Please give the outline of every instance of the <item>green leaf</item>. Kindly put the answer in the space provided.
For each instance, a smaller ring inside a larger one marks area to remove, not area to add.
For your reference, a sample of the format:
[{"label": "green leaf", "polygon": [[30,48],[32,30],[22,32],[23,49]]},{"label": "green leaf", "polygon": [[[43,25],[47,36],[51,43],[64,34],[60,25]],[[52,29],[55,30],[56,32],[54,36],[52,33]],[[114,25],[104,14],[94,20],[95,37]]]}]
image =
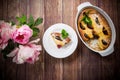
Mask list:
[{"label": "green leaf", "polygon": [[24,15],[20,16],[22,17],[17,17],[15,18],[19,21],[19,25],[22,25],[27,23],[27,17]]},{"label": "green leaf", "polygon": [[85,22],[91,25],[92,23],[91,19],[88,17],[86,17],[85,20]]},{"label": "green leaf", "polygon": [[39,29],[34,27],[33,29],[32,27],[33,33],[33,35],[31,36],[35,37],[39,35],[37,34],[41,31]]},{"label": "green leaf", "polygon": [[84,21],[85,24],[89,24],[92,25],[92,19],[91,21],[90,16],[89,18],[87,13],[84,13],[84,15],[81,21]]},{"label": "green leaf", "polygon": [[31,14],[28,20],[28,26],[32,27],[34,24],[34,20],[32,16]]},{"label": "green leaf", "polygon": [[43,18],[37,18],[37,20],[35,22],[34,26],[37,26],[43,22]]},{"label": "green leaf", "polygon": [[62,29],[61,33],[62,35],[63,40],[64,39],[68,37],[69,34],[68,34],[66,30]]}]

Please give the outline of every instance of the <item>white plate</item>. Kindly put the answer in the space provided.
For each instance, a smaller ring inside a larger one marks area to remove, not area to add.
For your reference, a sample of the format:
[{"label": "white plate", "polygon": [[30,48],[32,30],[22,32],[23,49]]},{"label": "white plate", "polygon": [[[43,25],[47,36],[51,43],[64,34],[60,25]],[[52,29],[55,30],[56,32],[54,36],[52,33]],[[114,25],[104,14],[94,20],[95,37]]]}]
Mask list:
[{"label": "white plate", "polygon": [[[55,24],[48,28],[45,32],[43,38],[43,46],[45,50],[46,50],[48,54],[56,58],[64,58],[69,56],[74,52],[76,48],[78,43],[78,39],[75,31],[68,25],[61,23],[57,23],[59,24]],[[59,49],[58,49],[51,36],[51,33],[54,32],[61,32],[62,29],[65,29],[69,34],[70,39],[71,37],[71,42],[65,46]]]}]

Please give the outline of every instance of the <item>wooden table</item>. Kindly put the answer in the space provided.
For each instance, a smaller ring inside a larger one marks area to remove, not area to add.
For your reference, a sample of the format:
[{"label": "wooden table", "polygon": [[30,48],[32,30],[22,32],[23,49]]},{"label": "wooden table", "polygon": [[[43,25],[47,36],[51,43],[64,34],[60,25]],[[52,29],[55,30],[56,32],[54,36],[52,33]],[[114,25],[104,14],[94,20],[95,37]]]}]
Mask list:
[{"label": "wooden table", "polygon": [[[78,46],[74,53],[70,56],[68,58],[62,59],[58,59],[54,58],[47,54],[43,47],[43,49],[40,56],[40,60],[38,61],[34,64],[33,65],[29,64],[25,64],[17,65],[13,63],[11,58],[6,59],[5,61],[0,53],[0,80],[120,80],[120,30],[120,1],[118,0],[0,0],[0,19],[3,19],[7,21],[11,20],[16,21],[15,17],[24,14],[28,16],[33,15],[35,19],[38,17],[42,17],[44,21],[39,27],[41,31],[40,33],[41,41],[45,30],[50,26],[56,23],[63,23],[67,24],[71,26],[75,29],[75,19],[77,11],[77,6],[83,2],[88,1],[97,6],[101,8],[105,11],[106,11],[113,21],[114,24],[116,29],[117,34],[115,46],[115,51],[110,55],[106,57],[102,57],[98,54],[90,50],[82,43],[80,39],[78,39],[79,41]],[[41,43],[42,45],[42,40]]]}]

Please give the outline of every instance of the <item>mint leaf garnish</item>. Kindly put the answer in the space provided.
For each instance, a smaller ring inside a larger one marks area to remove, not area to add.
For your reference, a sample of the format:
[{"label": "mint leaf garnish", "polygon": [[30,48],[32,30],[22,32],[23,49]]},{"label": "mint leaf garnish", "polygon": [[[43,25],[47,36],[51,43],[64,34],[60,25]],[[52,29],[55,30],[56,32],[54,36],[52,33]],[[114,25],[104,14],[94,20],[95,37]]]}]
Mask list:
[{"label": "mint leaf garnish", "polygon": [[65,29],[62,29],[61,33],[62,35],[63,40],[64,39],[68,37],[69,35]]},{"label": "mint leaf garnish", "polygon": [[88,13],[84,12],[84,15],[82,21],[84,21],[85,25],[86,24],[92,25],[92,21],[88,15]]}]

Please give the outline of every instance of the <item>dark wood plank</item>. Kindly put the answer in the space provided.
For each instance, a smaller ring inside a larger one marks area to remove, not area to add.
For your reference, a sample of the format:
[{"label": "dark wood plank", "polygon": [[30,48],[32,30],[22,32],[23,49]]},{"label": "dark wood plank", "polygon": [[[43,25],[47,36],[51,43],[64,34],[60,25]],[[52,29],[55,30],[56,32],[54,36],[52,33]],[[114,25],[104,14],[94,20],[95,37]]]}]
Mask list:
[{"label": "dark wood plank", "polygon": [[[19,2],[15,0],[12,1],[12,2],[9,0],[2,0],[4,1],[3,4],[3,10],[4,8],[3,15],[4,13],[3,17],[5,18],[2,18],[6,21],[15,20],[15,16],[16,16],[18,11],[18,7],[17,7]],[[9,59],[5,60],[5,64],[4,69],[5,72],[4,77],[5,80],[16,80],[16,76],[17,66],[16,64],[12,62],[12,58],[7,58]],[[7,77],[6,78],[6,76],[7,76]]]},{"label": "dark wood plank", "polygon": [[[78,57],[79,52],[77,55],[77,51],[78,51],[77,49],[74,53],[67,58],[64,59],[63,62],[64,60],[63,65],[63,80],[77,80],[77,74],[78,70],[77,72],[78,67],[77,62],[79,59],[79,55]],[[62,8],[62,14],[63,20],[62,18],[63,23],[70,25],[74,30],[75,28],[75,16],[73,15],[74,13],[74,6],[75,8],[74,3],[76,1],[72,0],[67,1],[69,0],[63,0],[62,3],[63,8],[62,6],[63,10]]]},{"label": "dark wood plank", "polygon": [[3,13],[2,11],[3,16],[3,20],[7,20],[7,0],[3,0],[2,5],[3,3]]},{"label": "dark wood plank", "polygon": [[[43,59],[44,55],[43,57],[43,51],[42,51],[39,57],[40,58],[37,62],[32,65],[28,64],[26,64],[26,80],[43,80],[44,78],[44,65],[43,61],[44,57]],[[34,0],[28,0],[27,3],[27,7],[26,5],[27,9],[26,12],[27,10],[27,16],[29,17],[31,14],[34,18],[35,19],[39,18],[37,17],[42,17],[44,21],[44,1],[42,0],[38,0],[32,1]],[[42,37],[44,28],[43,24],[45,23],[41,24],[38,26],[36,26],[40,29],[40,33],[39,36],[36,37],[40,37],[41,41],[42,41]],[[42,44],[42,42],[41,42],[38,44]]]},{"label": "dark wood plank", "polygon": [[[117,59],[116,55],[118,55],[116,48],[117,49],[116,44],[115,43],[115,51],[113,52],[114,53],[106,57],[102,58],[101,63],[102,61],[102,67],[101,65],[102,69],[101,67],[102,76],[102,80],[106,80],[107,79],[112,80],[116,80],[117,78],[118,77],[114,74],[116,74],[115,71],[117,62],[116,64],[116,57]],[[105,0],[101,0],[101,3],[100,1],[99,5],[105,12],[106,10],[106,13],[110,16],[112,20],[115,25],[115,28],[117,28],[116,23],[117,25],[117,16],[116,18],[117,12],[117,0],[110,0],[112,1],[107,0],[103,1]],[[118,35],[117,36],[116,38],[118,38]],[[118,34],[118,30],[117,33]],[[117,43],[117,39],[116,40]],[[105,4],[106,3],[108,4]]]},{"label": "dark wood plank", "polygon": [[[56,23],[61,23],[62,21],[62,0],[53,0],[55,1],[51,0],[44,0],[45,2],[44,6],[45,4],[45,22],[44,26],[45,30],[51,26],[52,25]],[[45,74],[44,80],[62,80],[63,74],[63,66],[62,59],[57,59],[52,57],[45,52],[44,55],[45,61],[44,59],[45,65],[44,69],[45,67],[44,76]]]},{"label": "dark wood plank", "polygon": [[[0,80],[4,80],[4,76],[5,72],[3,71],[5,66],[5,63],[3,57],[1,53],[1,50],[0,53]],[[3,20],[3,10],[4,12],[3,7],[3,0],[0,2],[0,20]]]},{"label": "dark wood plank", "polygon": [[[24,15],[22,14],[27,15],[27,0],[18,0],[17,9],[18,7],[17,15],[15,16],[21,16]],[[26,64],[19,64],[21,65],[17,65],[16,77],[18,77],[15,79],[20,80],[25,80],[26,78]],[[15,17],[14,14],[13,16]]]},{"label": "dark wood plank", "polygon": [[[89,68],[89,62],[90,64],[89,60],[89,56],[90,54],[88,49],[83,43],[79,44],[79,48],[81,48],[80,54],[81,58],[80,60],[82,61],[78,63],[81,65],[81,70],[78,71],[80,71],[79,74],[81,72],[80,76],[78,76],[78,78],[84,80],[88,80],[90,78],[90,74],[89,71],[90,73]],[[80,0],[79,2],[80,4],[87,1],[88,0]],[[89,75],[87,78],[86,75]],[[80,38],[79,41],[81,42]],[[79,5],[79,4],[78,3],[78,5]]]},{"label": "dark wood plank", "polygon": [[[101,80],[101,76],[100,72],[102,72],[100,70],[101,66],[100,68],[101,63],[100,62],[101,58],[99,54],[95,53],[87,48],[83,43],[79,44],[79,48],[81,48],[81,53],[80,51],[81,56],[80,54],[81,58],[81,62],[78,63],[81,64],[81,68],[79,72],[80,76],[79,77],[78,75],[79,79],[86,80]],[[94,5],[97,6],[97,2],[99,1],[95,0],[94,1],[92,0],[81,0],[81,2],[80,0],[78,5],[81,3],[85,2],[89,2]],[[80,42],[81,42],[81,41],[79,38]],[[93,75],[94,73],[94,77]]]},{"label": "dark wood plank", "polygon": [[[74,51],[74,55],[78,56],[74,58],[77,59],[77,64],[75,65],[76,67],[77,73],[76,78],[77,76],[76,80],[82,79],[82,63],[81,65],[82,59],[82,53],[81,55],[82,51],[82,49],[83,45],[82,47],[83,44],[79,38],[79,35],[78,38],[78,46],[75,52]],[[72,21],[74,30],[75,28],[75,21],[76,15],[78,11],[77,8],[79,4],[80,6],[81,2],[80,0],[74,0],[73,3],[74,3],[73,6],[73,23]],[[77,33],[77,32],[76,31],[76,33]]]},{"label": "dark wood plank", "polygon": [[0,5],[0,20],[3,20],[3,0],[1,0]]},{"label": "dark wood plank", "polygon": [[120,25],[120,17],[119,12],[120,14],[120,7],[119,9],[120,5],[120,1],[118,0],[117,1],[117,14],[113,16],[118,17],[116,18],[115,19],[116,24],[115,22],[116,26],[116,28],[117,36],[116,41],[117,39],[116,43],[115,48],[116,46],[116,62],[115,66],[116,64],[115,73],[114,75],[119,79],[120,79],[120,75],[119,77],[120,73],[120,67],[119,69],[120,65],[120,62],[119,64],[120,60],[120,40],[119,42],[120,38],[120,34],[119,36],[120,32],[120,27],[119,29]]}]

